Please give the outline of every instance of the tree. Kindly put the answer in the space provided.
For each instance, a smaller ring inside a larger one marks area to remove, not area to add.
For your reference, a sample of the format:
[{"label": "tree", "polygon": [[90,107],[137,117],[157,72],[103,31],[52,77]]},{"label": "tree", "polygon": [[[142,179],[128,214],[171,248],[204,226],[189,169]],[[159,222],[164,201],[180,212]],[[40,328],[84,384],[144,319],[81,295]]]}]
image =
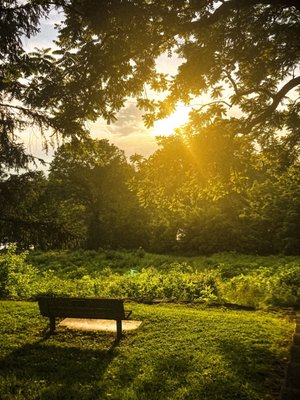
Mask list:
[{"label": "tree", "polygon": [[[258,249],[262,252],[272,253],[299,254],[300,250],[300,231],[299,227],[300,213],[300,165],[297,163],[281,174],[275,174],[267,179],[260,183],[255,183],[249,192],[245,216],[247,220],[249,244],[251,250]],[[253,248],[251,248],[251,241]]]},{"label": "tree", "polygon": [[[205,252],[242,249],[241,233],[244,228],[243,222],[239,217],[243,210],[247,201],[248,192],[255,181],[260,182],[268,176],[261,161],[261,157],[255,149],[248,137],[236,137],[228,127],[214,126],[200,129],[197,134],[197,128],[193,123],[193,127],[187,126],[176,135],[160,138],[160,148],[151,156],[141,164],[131,182],[131,187],[137,194],[141,205],[148,210],[152,227],[153,249],[161,251],[179,246],[181,249]],[[175,240],[180,232],[180,240]]]},{"label": "tree", "polygon": [[[93,142],[81,140],[89,136],[86,121],[95,121],[99,116],[111,122],[130,96],[137,98],[138,106],[146,111],[144,117],[146,125],[151,125],[156,118],[163,118],[173,111],[178,102],[189,104],[200,103],[191,113],[191,121],[184,132],[189,141],[188,147],[198,158],[196,165],[191,165],[184,146],[176,139],[170,138],[162,152],[154,155],[144,166],[142,160],[135,159],[136,172],[143,182],[148,184],[148,196],[138,194],[146,201],[156,202],[165,195],[167,201],[160,205],[160,215],[170,222],[170,214],[178,226],[180,219],[195,221],[199,219],[197,208],[207,214],[201,202],[203,198],[218,205],[209,209],[222,218],[233,210],[225,204],[239,204],[241,194],[249,189],[249,183],[267,176],[269,167],[273,162],[278,174],[290,171],[297,162],[299,155],[300,120],[299,109],[300,6],[296,0],[139,0],[117,0],[101,2],[94,0],[42,0],[8,1],[0,0],[0,57],[0,175],[10,167],[22,168],[32,159],[18,139],[19,132],[29,126],[38,126],[42,133],[49,128],[51,133],[74,139],[59,150],[51,170],[57,184],[60,179],[66,195],[60,202],[63,216],[69,204],[76,204],[76,195],[80,200],[80,207],[88,208],[90,238],[106,238],[90,245],[95,247],[101,243],[113,243],[117,234],[111,230],[119,214],[107,211],[115,204],[130,204],[124,184],[130,174],[123,155],[108,145],[103,154],[116,155],[113,162],[98,165]],[[32,37],[39,29],[42,17],[48,17],[53,7],[63,13],[65,19],[57,26],[58,34],[55,50],[47,49],[26,53],[22,41],[23,36]],[[181,56],[178,73],[171,77],[159,73],[156,68],[156,57],[165,53]],[[145,85],[153,90],[165,92],[165,100],[144,98]],[[109,176],[112,182],[120,182],[120,187],[110,187]],[[176,176],[177,181],[170,176],[163,182],[167,171]],[[157,173],[157,180],[149,178],[151,170]],[[177,155],[177,160],[169,156],[168,148]],[[105,223],[99,223],[99,215],[105,215]],[[255,160],[259,150],[260,154],[258,169]],[[154,183],[154,191],[149,190],[149,184]],[[208,95],[210,100],[203,100],[202,95]],[[158,165],[161,158],[165,168]],[[248,154],[251,162],[247,165]]]},{"label": "tree", "polygon": [[[47,127],[64,136],[80,137],[88,135],[85,120],[95,121],[100,115],[109,122],[114,120],[117,111],[124,106],[127,97],[137,97],[139,106],[145,110],[145,121],[148,126],[157,118],[162,118],[171,113],[178,101],[189,103],[202,94],[209,94],[212,100],[196,109],[191,118],[201,120],[204,127],[220,120],[229,121],[235,133],[251,135],[262,147],[266,147],[279,130],[284,133],[280,140],[291,148],[297,147],[299,142],[299,101],[297,97],[300,83],[299,68],[299,3],[295,0],[229,0],[220,2],[215,0],[140,0],[118,0],[103,2],[92,0],[30,0],[20,3],[15,0],[0,2],[2,19],[0,24],[2,61],[0,65],[1,108],[2,118],[1,151],[6,165],[25,164],[23,147],[15,143],[15,130],[24,127],[24,123],[35,123],[42,127]],[[41,18],[48,15],[52,6],[64,12],[65,19],[58,27],[57,50],[51,54],[47,51],[39,51],[32,54],[25,54],[21,40],[23,35],[31,36],[38,30]],[[183,60],[175,76],[167,77],[157,72],[155,62],[158,56],[166,52],[178,54]],[[142,98],[145,83],[155,90],[167,90],[167,98],[161,101]]]},{"label": "tree", "polygon": [[16,242],[19,247],[28,248],[31,244],[40,249],[46,249],[56,247],[65,247],[80,243],[83,227],[78,220],[80,210],[76,209],[70,202],[64,208],[62,204],[58,205],[47,179],[41,171],[33,172],[31,171],[20,175],[11,175],[9,178],[0,180],[0,206],[1,210],[0,221],[0,237],[7,242]]},{"label": "tree", "polygon": [[[115,119],[115,114],[123,105],[127,96],[136,95],[142,91],[144,74],[152,69],[147,64],[151,57],[139,61],[131,80],[130,57],[131,49],[121,42],[117,43],[119,35],[109,32],[113,17],[107,25],[105,20],[112,12],[123,19],[123,26],[130,18],[130,12],[134,10],[136,21],[141,27],[146,18],[142,16],[143,9],[128,2],[122,6],[122,1],[110,2],[84,2],[65,0],[30,0],[20,2],[16,0],[8,1],[0,0],[0,33],[1,37],[0,54],[1,58],[0,67],[0,174],[8,168],[22,168],[35,159],[27,153],[19,138],[20,132],[29,126],[37,126],[43,134],[47,128],[53,135],[57,134],[64,137],[81,138],[88,136],[88,131],[85,124],[87,120],[95,121],[100,115],[109,122]],[[39,49],[31,53],[25,52],[23,44],[23,37],[30,38],[39,31],[42,18],[48,17],[54,7],[65,14],[65,22],[58,27],[59,39],[56,44],[56,52],[49,49]],[[95,25],[91,30],[86,28],[94,13],[100,21],[99,41],[93,32]],[[107,48],[101,44],[104,36],[110,38]],[[137,46],[136,52],[142,51],[143,42]],[[82,30],[79,41],[77,29]],[[120,62],[123,57],[128,60],[124,62]],[[133,30],[130,35],[133,41]],[[120,37],[126,32],[120,32]],[[88,31],[86,37],[84,31]],[[157,46],[153,42],[152,47]]]},{"label": "tree", "polygon": [[32,156],[26,153],[24,146],[20,140],[19,133],[27,126],[35,124],[40,127],[49,126],[49,121],[45,113],[40,110],[27,99],[26,91],[31,77],[38,72],[46,71],[46,63],[42,56],[35,57],[31,57],[24,51],[22,40],[25,35],[28,38],[37,33],[39,28],[40,19],[47,15],[50,6],[44,2],[33,1],[22,4],[16,0],[8,1],[0,0],[0,12],[1,16],[0,23],[0,121],[0,176],[8,168],[24,168],[29,162],[35,160]]},{"label": "tree", "polygon": [[145,232],[147,232],[144,213],[138,204],[137,198],[129,191],[128,182],[134,172],[127,162],[123,151],[111,144],[106,140],[88,140],[64,144],[57,151],[50,167],[49,182],[56,190],[58,204],[69,201],[85,208],[82,217],[87,231],[84,245],[89,248],[96,249],[100,246],[135,248],[145,244]]},{"label": "tree", "polygon": [[[259,140],[262,147],[266,146],[278,131],[285,132],[284,140],[292,148],[299,143],[299,101],[296,93],[300,86],[299,65],[300,50],[299,37],[300,8],[297,1],[281,0],[271,0],[185,1],[154,0],[150,1],[118,1],[102,3],[95,1],[73,1],[65,9],[66,17],[64,26],[60,31],[58,44],[64,51],[60,63],[68,69],[70,82],[75,82],[91,94],[90,98],[94,104],[105,97],[105,107],[98,107],[98,113],[110,120],[128,96],[140,96],[146,83],[156,90],[167,90],[168,94],[164,101],[140,99],[138,105],[146,110],[145,121],[149,126],[156,119],[168,115],[179,101],[187,103],[203,94],[209,94],[212,100],[192,113],[192,119],[201,120],[204,127],[220,120],[230,121],[231,127],[236,134],[252,134],[254,138]],[[155,68],[156,57],[167,51],[176,53],[183,59],[176,76],[169,78],[158,73]]]},{"label": "tree", "polygon": [[151,232],[150,248],[155,251],[165,251],[180,250],[200,254],[224,251],[234,251],[264,254],[299,254],[299,218],[300,214],[299,169],[299,160],[288,167],[285,163],[285,148],[272,147],[266,152],[260,152],[251,142],[249,136],[235,136],[227,126],[223,127],[210,126],[197,132],[197,128],[193,123],[193,127],[188,125],[175,135],[160,138],[160,148],[148,159],[141,163],[131,182],[131,188],[137,195],[141,205],[148,211]]}]

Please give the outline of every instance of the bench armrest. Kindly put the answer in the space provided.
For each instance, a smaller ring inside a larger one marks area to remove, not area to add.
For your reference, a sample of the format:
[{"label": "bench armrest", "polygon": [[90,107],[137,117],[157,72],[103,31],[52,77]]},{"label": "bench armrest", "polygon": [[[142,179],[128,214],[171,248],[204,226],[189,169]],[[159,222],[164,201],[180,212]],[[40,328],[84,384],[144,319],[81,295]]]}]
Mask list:
[{"label": "bench armrest", "polygon": [[130,309],[129,311],[125,311],[125,318],[128,319],[129,317],[132,313],[132,312]]}]

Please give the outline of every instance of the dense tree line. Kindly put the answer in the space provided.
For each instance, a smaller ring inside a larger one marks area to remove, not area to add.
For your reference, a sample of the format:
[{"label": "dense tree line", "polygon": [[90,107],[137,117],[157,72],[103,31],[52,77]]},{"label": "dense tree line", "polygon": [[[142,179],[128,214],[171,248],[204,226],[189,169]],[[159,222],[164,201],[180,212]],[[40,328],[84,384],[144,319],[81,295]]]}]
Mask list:
[{"label": "dense tree line", "polygon": [[50,168],[48,178],[41,172],[31,172],[20,175],[12,175],[6,179],[2,179],[0,185],[0,204],[2,211],[0,218],[0,236],[10,242],[16,241],[22,246],[34,245],[43,249],[49,248],[80,247],[92,248],[107,247],[125,247],[134,248],[146,244],[143,235],[145,231],[144,224],[144,211],[139,207],[137,197],[128,189],[128,182],[132,177],[133,169],[127,162],[123,152],[105,140],[94,140],[90,139],[83,142],[75,142],[62,145],[57,151]]},{"label": "dense tree line", "polygon": [[193,132],[195,124],[185,126],[177,135],[161,138],[160,148],[147,160],[140,164],[139,170],[131,181],[131,186],[136,192],[140,202],[148,210],[153,227],[154,248],[163,251],[172,249],[200,253],[209,253],[221,251],[234,251],[267,254],[278,253],[299,254],[300,245],[299,224],[300,219],[299,174],[299,157],[291,164],[282,163],[286,150],[279,141],[272,151],[265,152],[257,149],[248,137],[234,135],[224,127],[203,129],[198,133]]},{"label": "dense tree line", "polygon": [[234,251],[265,254],[279,253],[298,254],[300,247],[299,221],[300,217],[300,166],[298,160],[283,169],[280,159],[256,150],[249,138],[233,136],[227,129],[209,130],[195,133],[187,126],[173,136],[160,138],[160,148],[147,159],[133,157],[130,164],[121,150],[106,140],[91,140],[63,144],[56,152],[47,177],[41,172],[31,172],[2,179],[0,186],[0,236],[8,241],[18,242],[23,247],[33,244],[40,249],[78,247],[93,249],[104,248],[142,248],[158,252],[185,252],[203,254],[225,251]]}]

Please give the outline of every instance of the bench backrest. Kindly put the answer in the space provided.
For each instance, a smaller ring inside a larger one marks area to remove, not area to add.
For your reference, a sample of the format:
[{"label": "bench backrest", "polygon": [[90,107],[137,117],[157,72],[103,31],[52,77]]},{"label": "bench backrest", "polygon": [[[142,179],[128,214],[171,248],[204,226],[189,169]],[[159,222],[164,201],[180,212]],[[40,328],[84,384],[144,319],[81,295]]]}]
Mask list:
[{"label": "bench backrest", "polygon": [[125,319],[124,304],[122,299],[86,298],[56,298],[44,297],[38,299],[39,308],[42,315],[46,317],[60,317],[64,318],[68,317],[79,318],[104,319]]}]

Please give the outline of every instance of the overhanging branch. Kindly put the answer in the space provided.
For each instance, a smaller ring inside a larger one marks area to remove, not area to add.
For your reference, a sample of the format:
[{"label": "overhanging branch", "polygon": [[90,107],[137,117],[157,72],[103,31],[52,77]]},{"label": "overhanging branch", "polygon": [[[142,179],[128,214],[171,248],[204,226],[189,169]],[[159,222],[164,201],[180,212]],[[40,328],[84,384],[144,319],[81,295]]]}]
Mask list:
[{"label": "overhanging branch", "polygon": [[274,99],[275,95],[271,92],[268,90],[264,88],[251,88],[247,90],[240,90],[237,83],[228,71],[224,71],[227,79],[229,80],[237,98],[241,98],[243,96],[247,96],[257,92],[262,93],[273,99]]},{"label": "overhanging branch", "polygon": [[300,84],[300,76],[297,77],[292,79],[288,82],[273,96],[273,100],[271,104],[260,114],[256,117],[247,122],[243,130],[244,133],[249,133],[252,129],[255,126],[260,123],[264,122],[268,117],[272,115],[272,114],[289,91]]},{"label": "overhanging branch", "polygon": [[233,10],[239,9],[239,10],[251,7],[258,5],[268,5],[276,7],[286,8],[293,7],[300,11],[300,4],[299,0],[228,0],[230,1],[225,1],[217,8],[216,8],[214,12],[207,17],[200,18],[200,20],[194,22],[193,25],[196,25],[200,27],[207,27],[212,25],[222,19],[227,17],[231,14]]}]

